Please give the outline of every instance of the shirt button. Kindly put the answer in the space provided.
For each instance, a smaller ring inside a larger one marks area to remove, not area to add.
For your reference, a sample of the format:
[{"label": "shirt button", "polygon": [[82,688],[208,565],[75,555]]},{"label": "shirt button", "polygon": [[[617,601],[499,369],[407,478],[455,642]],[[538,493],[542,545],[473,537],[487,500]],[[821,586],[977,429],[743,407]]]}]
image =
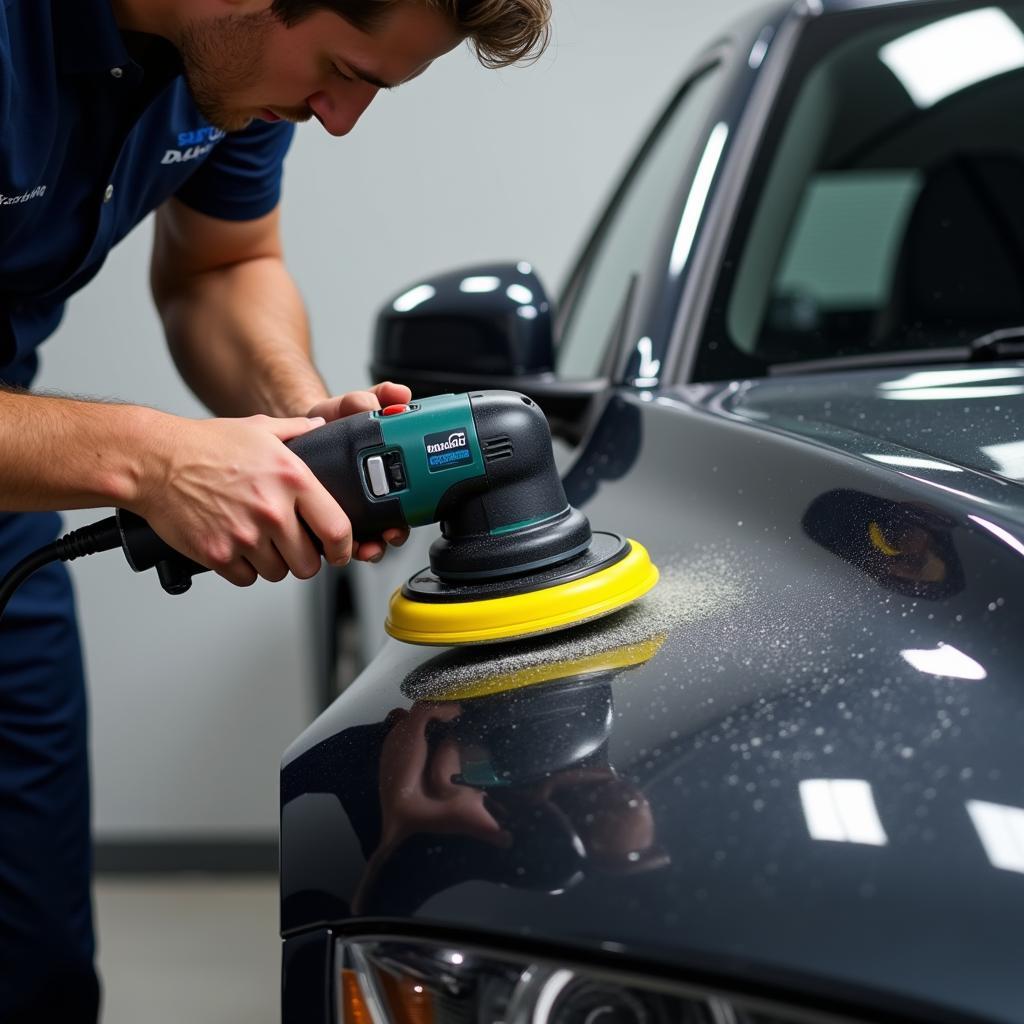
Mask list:
[{"label": "shirt button", "polygon": [[117,79],[121,79],[125,73],[121,67],[114,67],[110,69],[110,74],[113,78]]},{"label": "shirt button", "polygon": [[103,196],[103,202],[108,203],[112,198],[114,193],[114,189],[112,184],[108,184],[104,191]]}]

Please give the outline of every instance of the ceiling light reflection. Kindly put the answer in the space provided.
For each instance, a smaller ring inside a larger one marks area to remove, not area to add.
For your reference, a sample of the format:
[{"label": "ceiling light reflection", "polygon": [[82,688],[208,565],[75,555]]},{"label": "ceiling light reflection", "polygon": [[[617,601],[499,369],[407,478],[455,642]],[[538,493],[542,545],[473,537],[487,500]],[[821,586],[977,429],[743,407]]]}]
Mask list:
[{"label": "ceiling light reflection", "polygon": [[799,783],[800,796],[808,831],[813,839],[825,841],[846,842],[878,846],[887,845],[888,839],[878,815],[870,784],[866,780],[848,779],[806,779]]},{"label": "ceiling light reflection", "polygon": [[533,303],[534,299],[534,294],[530,289],[520,284],[512,284],[506,290],[506,295],[513,301],[523,305],[527,305]]},{"label": "ceiling light reflection", "polygon": [[728,124],[720,121],[712,130],[696,172],[678,229],[670,260],[670,273],[678,275],[686,264],[707,199],[729,132]]},{"label": "ceiling light reflection", "polygon": [[944,485],[932,480],[925,479],[910,473],[903,474],[909,479],[913,480],[969,500],[974,503],[991,504],[988,500],[980,498],[976,495]]},{"label": "ceiling light reflection", "polygon": [[928,388],[912,389],[883,393],[882,397],[891,400],[914,401],[950,400],[968,400],[980,398],[990,398],[1011,397],[1024,394],[1024,385],[1009,385],[1007,386],[961,387]]},{"label": "ceiling light reflection", "polygon": [[1024,873],[1024,809],[977,800],[970,800],[965,804],[990,862],[994,868]]},{"label": "ceiling light reflection", "polygon": [[884,382],[878,385],[880,390],[898,390],[945,387],[949,385],[967,384],[1024,377],[1024,369],[1014,368],[967,368],[955,370],[916,371],[893,380]]},{"label": "ceiling light reflection", "polygon": [[472,276],[462,280],[459,287],[461,292],[468,294],[478,294],[494,292],[500,288],[501,284],[501,278],[494,276]]},{"label": "ceiling light reflection", "polygon": [[933,469],[951,472],[963,472],[962,468],[938,461],[922,458],[864,453],[866,458],[879,463],[896,466],[904,468]]},{"label": "ceiling light reflection", "polygon": [[1024,67],[1024,36],[1014,21],[1002,9],[990,7],[946,18],[901,36],[879,49],[879,58],[895,75],[918,108],[927,109],[945,98],[974,84],[1009,71]]},{"label": "ceiling light reflection", "polygon": [[640,364],[637,376],[644,378],[656,378],[661,368],[661,361],[653,358],[653,344],[651,338],[645,336],[637,342],[637,351],[640,357]]},{"label": "ceiling light reflection", "polygon": [[766,26],[761,32],[753,45],[748,58],[748,65],[751,70],[758,70],[761,66],[768,51],[769,46],[774,34],[774,26]]},{"label": "ceiling light reflection", "polygon": [[436,290],[433,286],[424,284],[411,289],[394,300],[392,307],[397,312],[408,312],[433,298],[436,294]]},{"label": "ceiling light reflection", "polygon": [[980,450],[996,464],[996,472],[1001,475],[1010,479],[1024,481],[1024,441],[1014,441],[1005,443],[983,446]]},{"label": "ceiling light reflection", "polygon": [[1001,527],[983,518],[973,514],[969,514],[968,518],[975,523],[985,529],[1011,547],[1019,554],[1024,555],[1024,543],[1008,531]]},{"label": "ceiling light reflection", "polygon": [[987,672],[981,664],[951,645],[940,643],[933,649],[908,649],[900,652],[902,658],[909,664],[920,672],[940,677],[977,681],[987,678]]}]

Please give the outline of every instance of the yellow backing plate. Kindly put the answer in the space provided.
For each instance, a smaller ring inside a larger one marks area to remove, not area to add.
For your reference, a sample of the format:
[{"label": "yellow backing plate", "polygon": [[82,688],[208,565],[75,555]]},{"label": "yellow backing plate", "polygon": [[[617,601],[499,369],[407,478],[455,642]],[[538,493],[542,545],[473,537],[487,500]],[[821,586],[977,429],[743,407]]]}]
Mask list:
[{"label": "yellow backing plate", "polygon": [[645,547],[630,539],[630,552],[617,563],[586,577],[532,592],[476,601],[432,603],[409,600],[398,588],[391,597],[385,629],[392,637],[410,643],[441,646],[487,642],[530,636],[571,626],[610,614],[640,598],[658,582],[659,574]]}]

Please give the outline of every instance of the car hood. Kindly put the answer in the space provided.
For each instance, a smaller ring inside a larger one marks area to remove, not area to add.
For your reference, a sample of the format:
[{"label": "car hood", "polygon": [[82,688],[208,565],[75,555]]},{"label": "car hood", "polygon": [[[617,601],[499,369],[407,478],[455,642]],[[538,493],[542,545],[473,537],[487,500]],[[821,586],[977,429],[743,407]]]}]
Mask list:
[{"label": "car hood", "polygon": [[737,385],[722,398],[721,405],[733,413],[823,443],[837,445],[899,469],[936,469],[947,472],[967,469],[1015,483],[1024,482],[1024,367],[1020,364],[990,365],[921,370],[877,370],[809,377],[758,380]]},{"label": "car hood", "polygon": [[[282,929],[287,934],[331,922],[416,926],[621,955],[633,963],[659,963],[683,978],[689,969],[852,998],[860,1007],[915,1007],[929,1021],[963,1013],[991,1020],[1024,1020],[1020,999],[1024,881],[1024,689],[1020,682],[1024,572],[1020,489],[986,463],[980,447],[941,436],[978,431],[980,401],[998,422],[1016,393],[928,401],[884,398],[886,375],[867,375],[857,382],[772,381],[611,400],[566,483],[571,502],[586,509],[595,527],[624,530],[645,543],[663,573],[650,597],[603,622],[520,644],[439,651],[389,643],[365,673],[291,746],[282,771]],[[936,462],[923,468],[870,457],[880,455]]]}]

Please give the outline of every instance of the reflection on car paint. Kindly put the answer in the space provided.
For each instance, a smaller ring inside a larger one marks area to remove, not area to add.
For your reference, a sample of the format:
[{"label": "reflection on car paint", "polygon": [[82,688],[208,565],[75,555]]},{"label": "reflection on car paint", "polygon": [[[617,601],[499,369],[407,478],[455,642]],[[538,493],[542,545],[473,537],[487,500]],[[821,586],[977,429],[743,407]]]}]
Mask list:
[{"label": "reflection on car paint", "polygon": [[[633,873],[665,866],[670,857],[656,842],[656,827],[649,803],[638,785],[620,776],[609,759],[608,743],[614,720],[610,680],[621,668],[576,675],[577,666],[570,662],[561,666],[562,678],[538,684],[525,683],[521,674],[482,679],[486,695],[452,700],[416,701],[410,710],[397,709],[389,715],[379,761],[382,822],[379,843],[370,857],[353,904],[353,912],[371,915],[412,911],[435,892],[477,878],[506,886],[559,893],[579,883],[588,873]],[[659,644],[633,653],[646,661]],[[403,893],[404,908],[395,905],[396,887]]]},{"label": "reflection on car paint", "polygon": [[602,482],[620,480],[632,469],[643,444],[641,412],[635,405],[613,397],[603,415],[598,419],[588,441],[587,450],[596,453],[592,459],[585,452],[578,458],[565,476],[563,481],[569,503],[581,508],[596,496]]},{"label": "reflection on car paint", "polygon": [[901,594],[932,600],[946,598],[960,592],[964,586],[963,569],[951,539],[956,521],[936,509],[919,503],[890,501],[857,491],[838,489],[819,496],[806,511],[802,524],[808,536],[840,558],[860,569],[879,583]]}]

